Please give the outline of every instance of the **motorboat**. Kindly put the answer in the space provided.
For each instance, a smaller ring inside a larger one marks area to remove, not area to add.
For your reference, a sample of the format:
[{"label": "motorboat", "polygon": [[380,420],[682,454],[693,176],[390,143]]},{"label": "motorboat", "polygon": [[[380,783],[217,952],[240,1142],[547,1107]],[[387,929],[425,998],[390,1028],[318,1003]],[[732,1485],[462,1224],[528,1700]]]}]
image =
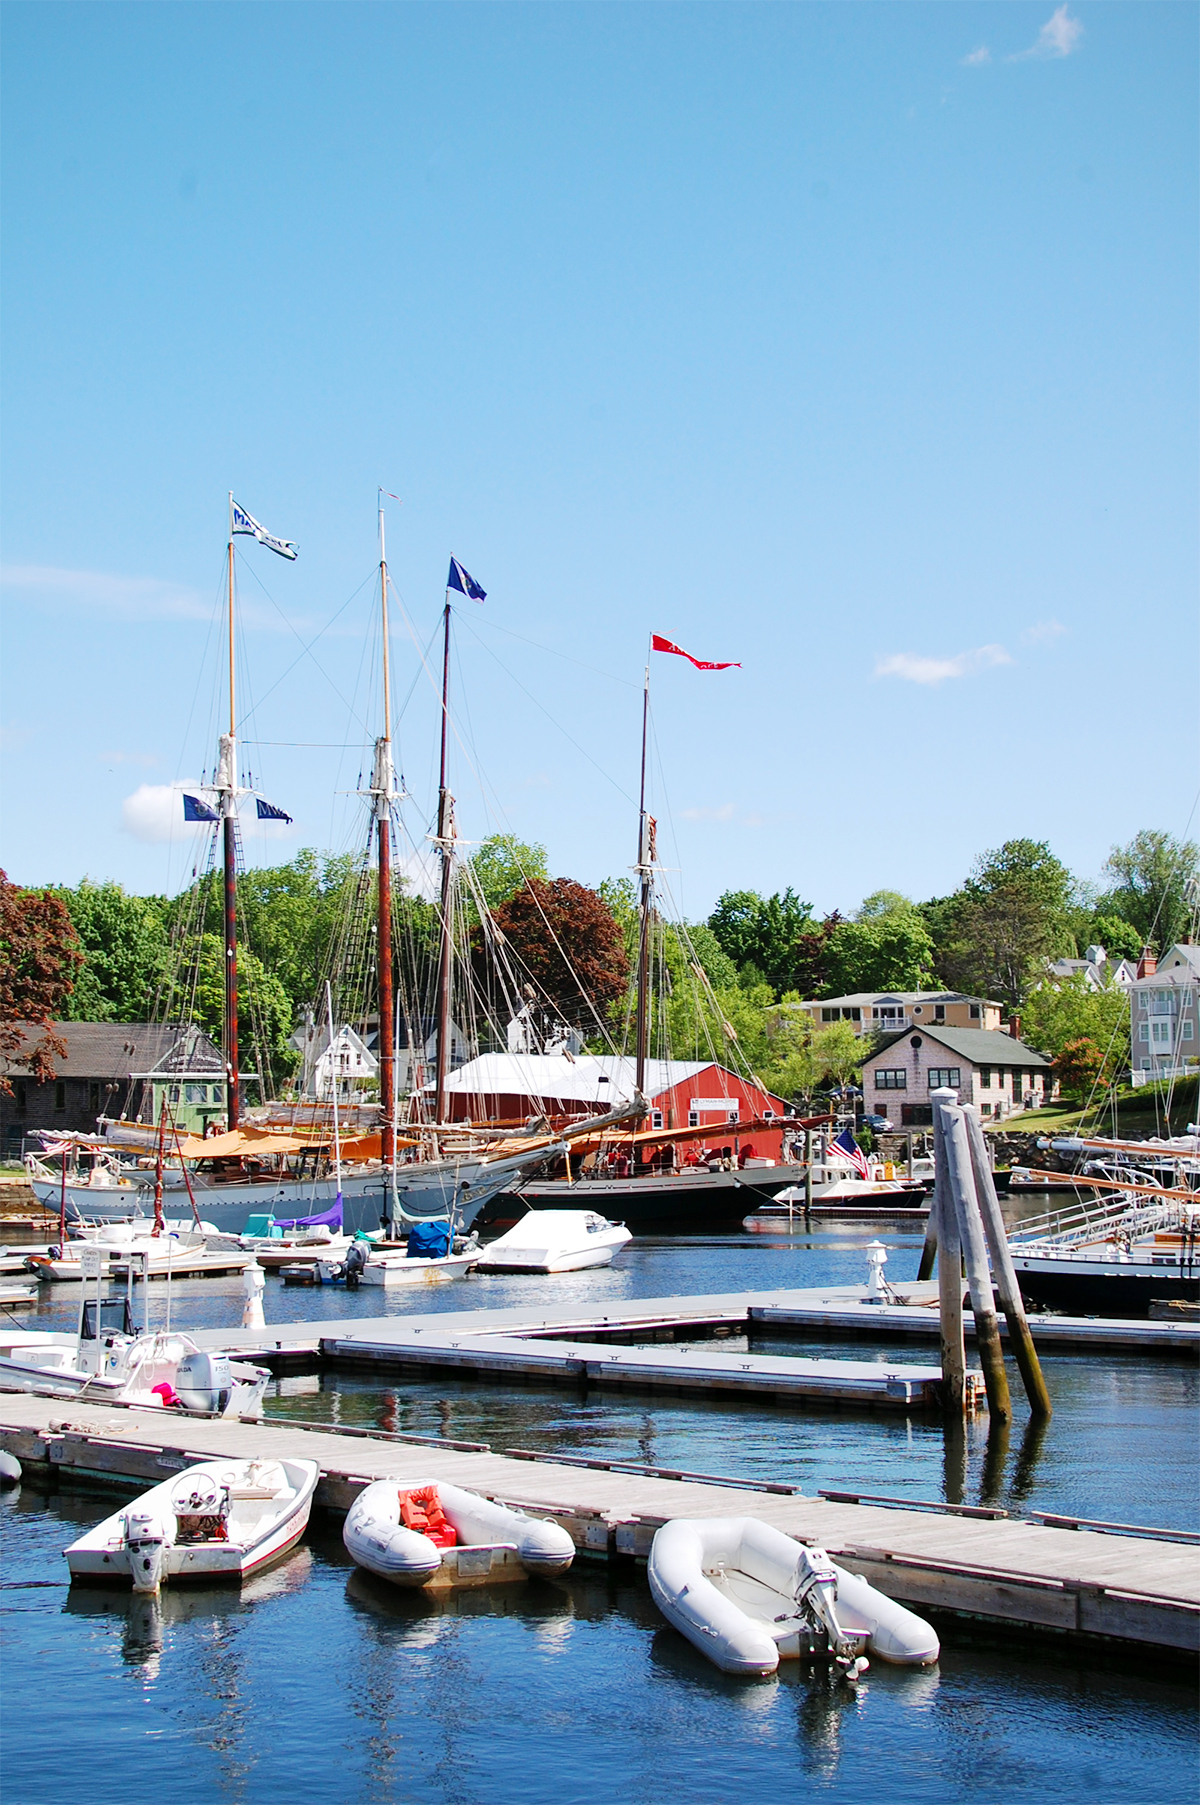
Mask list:
[{"label": "motorboat", "polygon": [[570,1567],[576,1551],[571,1536],[559,1523],[537,1518],[441,1481],[416,1485],[395,1479],[382,1479],[365,1487],[348,1512],[343,1529],[344,1546],[358,1565],[398,1586],[414,1588],[480,1584],[562,1574]]},{"label": "motorboat", "polygon": [[666,1620],[722,1671],[748,1677],[771,1675],[782,1659],[829,1659],[853,1682],[869,1667],[867,1653],[888,1663],[926,1667],[939,1659],[939,1641],[931,1625],[831,1560],[823,1549],[807,1546],[756,1518],[673,1519],[657,1531],[649,1556],[648,1577],[653,1598]]},{"label": "motorboat", "polygon": [[138,1275],[153,1278],[213,1277],[242,1272],[255,1256],[209,1225],[165,1222],[157,1235],[150,1219],[139,1217],[84,1226],[64,1243],[26,1257],[25,1267],[42,1281],[76,1283],[84,1281],[84,1249],[93,1249],[100,1255],[105,1272],[113,1276],[124,1276],[132,1253],[141,1263]]},{"label": "motorboat", "polygon": [[591,1210],[543,1210],[531,1211],[512,1228],[486,1246],[475,1268],[482,1272],[532,1272],[546,1274],[581,1270],[609,1265],[615,1254],[633,1238],[625,1224],[615,1223]]},{"label": "motorboat", "polygon": [[305,1532],[320,1471],[316,1460],[288,1459],[213,1460],[191,1466],[154,1487],[78,1539],[65,1552],[72,1578],[121,1583],[128,1579],[135,1592],[156,1593],[165,1581],[243,1580],[287,1554]]},{"label": "motorboat", "polygon": [[199,1347],[190,1336],[169,1329],[151,1332],[144,1311],[141,1332],[134,1329],[133,1290],[136,1272],[144,1278],[144,1254],[129,1254],[126,1293],[113,1297],[103,1296],[107,1273],[98,1248],[83,1248],[84,1278],[95,1282],[95,1294],[89,1298],[87,1282],[81,1290],[76,1334],[0,1328],[0,1390],[248,1418],[260,1415],[269,1372]]}]

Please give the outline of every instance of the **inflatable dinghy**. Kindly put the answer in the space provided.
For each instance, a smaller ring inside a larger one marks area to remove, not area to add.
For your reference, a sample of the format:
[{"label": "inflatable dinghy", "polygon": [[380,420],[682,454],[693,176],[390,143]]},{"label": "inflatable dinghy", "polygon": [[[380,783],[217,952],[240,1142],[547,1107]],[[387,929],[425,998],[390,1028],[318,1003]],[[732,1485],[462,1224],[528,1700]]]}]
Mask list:
[{"label": "inflatable dinghy", "polygon": [[344,1544],[355,1563],[395,1584],[408,1587],[466,1585],[560,1574],[571,1566],[575,1550],[570,1534],[557,1523],[538,1519],[443,1482],[418,1486],[387,1478],[367,1485],[348,1512],[343,1531]]},{"label": "inflatable dinghy", "polygon": [[648,1563],[648,1578],[655,1602],[668,1621],[723,1672],[749,1676],[773,1674],[781,1658],[831,1658],[852,1681],[869,1666],[865,1651],[892,1664],[929,1665],[939,1658],[939,1641],[930,1625],[850,1572],[834,1564],[823,1550],[806,1546],[755,1518],[671,1520],[656,1533]]}]

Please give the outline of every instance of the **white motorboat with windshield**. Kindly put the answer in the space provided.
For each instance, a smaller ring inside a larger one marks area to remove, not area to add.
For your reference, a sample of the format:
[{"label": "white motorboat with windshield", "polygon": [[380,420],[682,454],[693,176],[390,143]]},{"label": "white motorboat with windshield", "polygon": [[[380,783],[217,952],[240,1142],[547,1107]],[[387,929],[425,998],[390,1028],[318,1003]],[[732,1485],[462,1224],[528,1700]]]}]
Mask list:
[{"label": "white motorboat with windshield", "polygon": [[475,1268],[481,1272],[531,1272],[547,1274],[576,1271],[609,1265],[615,1254],[633,1238],[625,1224],[615,1223],[592,1210],[542,1209],[529,1211],[515,1226],[485,1246]]},{"label": "white motorboat with windshield", "polygon": [[76,1540],[65,1552],[72,1579],[130,1583],[136,1592],[155,1593],[165,1581],[242,1580],[284,1556],[296,1545],[307,1525],[320,1468],[314,1459],[219,1459],[196,1464],[159,1484]]},{"label": "white motorboat with windshield", "polygon": [[[76,1335],[0,1326],[0,1390],[244,1417],[259,1416],[269,1372],[200,1348],[190,1336],[170,1329],[168,1309],[164,1328],[151,1332],[144,1306],[141,1332],[134,1328],[133,1294],[136,1278],[145,1279],[145,1256],[135,1252],[128,1254],[126,1292],[115,1297],[104,1296],[107,1272],[98,1249],[84,1247],[81,1257],[84,1269]],[[89,1280],[95,1284],[94,1295],[88,1296]]]}]

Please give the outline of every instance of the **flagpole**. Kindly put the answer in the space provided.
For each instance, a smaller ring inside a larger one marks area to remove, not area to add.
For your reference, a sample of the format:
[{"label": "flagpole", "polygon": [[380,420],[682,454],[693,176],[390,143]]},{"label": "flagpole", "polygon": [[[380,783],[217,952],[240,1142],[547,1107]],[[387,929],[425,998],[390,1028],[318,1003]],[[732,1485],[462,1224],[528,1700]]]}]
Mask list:
[{"label": "flagpole", "polygon": [[639,816],[638,870],[640,881],[637,977],[635,1085],[639,1095],[645,1095],[645,1072],[648,1042],[649,931],[652,897],[652,871],[649,861],[646,802],[646,782],[650,665],[648,652],[644,681]]},{"label": "flagpole", "polygon": [[229,492],[228,597],[229,730],[227,760],[222,760],[226,782],[222,795],[224,887],[225,1013],[225,1049],[227,1069],[227,1130],[238,1128],[240,1113],[239,1077],[236,891],[236,740],[235,677],[235,600],[233,522],[233,497]]},{"label": "flagpole", "polygon": [[378,498],[380,551],[381,613],[384,733],[376,748],[376,789],[378,901],[377,926],[380,1102],[381,1108],[381,1159],[393,1206],[385,1213],[394,1219],[395,1157],[394,1063],[395,1053],[393,990],[391,848],[391,809],[395,786],[391,750],[391,715],[388,592],[384,511],[381,492]]},{"label": "flagpole", "polygon": [[440,896],[441,932],[438,985],[437,1054],[434,1123],[439,1126],[444,1119],[446,1081],[449,1061],[450,1005],[452,948],[450,909],[453,852],[451,838],[452,802],[448,789],[447,749],[448,739],[448,696],[451,608],[448,588],[444,610],[444,640],[438,826],[437,837],[442,859]]}]

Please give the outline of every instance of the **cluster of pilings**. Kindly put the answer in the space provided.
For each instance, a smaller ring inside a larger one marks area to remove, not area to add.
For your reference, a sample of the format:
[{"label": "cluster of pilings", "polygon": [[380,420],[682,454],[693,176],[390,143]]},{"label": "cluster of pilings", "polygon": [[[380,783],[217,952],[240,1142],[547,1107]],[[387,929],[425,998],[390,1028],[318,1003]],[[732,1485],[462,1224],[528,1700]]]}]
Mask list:
[{"label": "cluster of pilings", "polygon": [[965,1275],[991,1419],[998,1425],[1011,1421],[1012,1407],[998,1326],[997,1300],[1006,1317],[1010,1340],[1034,1418],[1045,1420],[1052,1414],[1050,1398],[1024,1310],[978,1112],[959,1103],[956,1090],[933,1091],[936,1178],[919,1275],[923,1279],[938,1275],[944,1408],[949,1418],[962,1419],[966,1406],[963,1281]]}]

